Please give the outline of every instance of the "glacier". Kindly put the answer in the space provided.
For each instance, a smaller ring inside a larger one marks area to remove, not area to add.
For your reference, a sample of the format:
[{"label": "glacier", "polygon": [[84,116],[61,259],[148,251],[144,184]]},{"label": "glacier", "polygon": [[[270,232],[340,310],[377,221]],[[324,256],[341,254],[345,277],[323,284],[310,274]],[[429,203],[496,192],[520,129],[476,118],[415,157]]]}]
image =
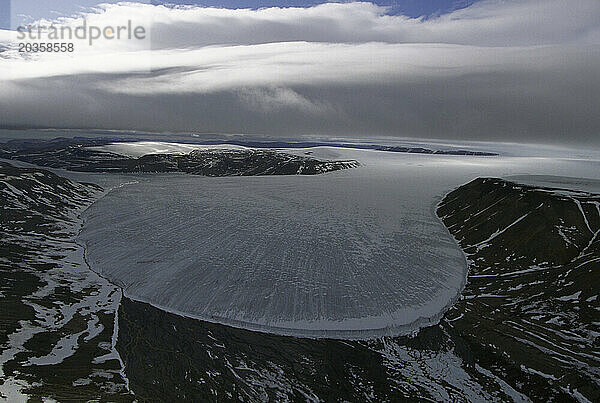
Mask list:
[{"label": "glacier", "polygon": [[[543,158],[418,155],[328,147],[286,150],[290,153],[308,153],[317,158],[358,160],[362,167],[313,176],[220,177],[213,178],[176,174],[139,174],[125,186],[115,187],[86,211],[80,240],[85,246],[87,260],[91,268],[122,288],[128,297],[181,315],[234,326],[286,335],[356,339],[411,333],[426,325],[435,323],[460,294],[466,279],[467,263],[461,249],[435,214],[436,205],[447,192],[478,176],[533,175],[537,173],[557,175],[574,172],[581,177],[597,177],[598,161],[582,163],[574,159]],[[178,148],[170,143],[169,152]]]}]

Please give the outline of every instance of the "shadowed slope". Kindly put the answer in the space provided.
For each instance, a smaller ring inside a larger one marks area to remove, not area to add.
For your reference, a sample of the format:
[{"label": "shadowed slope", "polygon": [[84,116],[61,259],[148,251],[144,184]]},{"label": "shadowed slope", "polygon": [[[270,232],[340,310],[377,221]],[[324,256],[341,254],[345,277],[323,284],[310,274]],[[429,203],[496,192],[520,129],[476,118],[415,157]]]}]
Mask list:
[{"label": "shadowed slope", "polygon": [[467,255],[469,262],[468,284],[463,293],[463,298],[446,315],[453,327],[468,340],[486,348],[491,356],[506,362],[506,376],[510,383],[524,383],[525,387],[533,380],[548,384],[548,394],[538,395],[542,399],[556,397],[563,390],[575,395],[580,392],[592,401],[600,399],[600,357],[599,348],[600,302],[598,296],[600,285],[600,196],[586,193],[521,185],[499,179],[476,179],[447,195],[437,211]]}]

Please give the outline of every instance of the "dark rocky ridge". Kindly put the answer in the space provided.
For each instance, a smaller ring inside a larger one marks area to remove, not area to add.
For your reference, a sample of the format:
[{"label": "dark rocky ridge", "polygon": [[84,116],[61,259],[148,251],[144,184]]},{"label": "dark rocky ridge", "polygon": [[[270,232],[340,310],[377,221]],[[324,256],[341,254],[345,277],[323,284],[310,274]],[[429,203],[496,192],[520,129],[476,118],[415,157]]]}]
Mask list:
[{"label": "dark rocky ridge", "polygon": [[421,147],[392,146],[378,146],[374,149],[381,151],[384,151],[406,153],[430,154],[445,155],[458,155],[481,156],[498,156],[498,153],[488,152],[474,151],[461,149],[445,150],[434,150]]},{"label": "dark rocky ridge", "polygon": [[272,150],[250,149],[195,150],[187,154],[150,154],[135,158],[109,152],[99,151],[89,147],[111,143],[111,141],[100,139],[76,139],[57,139],[50,141],[14,141],[4,144],[0,150],[0,158],[18,160],[40,166],[84,172],[139,173],[158,173],[179,172],[196,175],[213,176],[299,175],[312,175],[358,167],[360,163],[351,160],[343,161],[323,161],[307,156],[299,156]]},{"label": "dark rocky ridge", "polygon": [[491,362],[509,384],[516,385],[534,400],[565,399],[565,392],[573,396],[579,393],[592,401],[600,400],[600,256],[600,196],[583,192],[526,186],[499,179],[477,179],[447,195],[439,206],[438,213],[467,255],[469,263],[469,278],[462,298],[446,315],[446,321],[476,350],[480,350],[485,361]]}]

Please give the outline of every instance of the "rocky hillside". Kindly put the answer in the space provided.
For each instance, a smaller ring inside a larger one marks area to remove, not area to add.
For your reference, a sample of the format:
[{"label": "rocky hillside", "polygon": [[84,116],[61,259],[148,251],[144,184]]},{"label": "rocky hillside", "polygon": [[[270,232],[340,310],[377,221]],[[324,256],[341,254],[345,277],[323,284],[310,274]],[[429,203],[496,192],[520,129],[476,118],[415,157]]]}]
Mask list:
[{"label": "rocky hillside", "polygon": [[120,291],[90,271],[83,260],[83,250],[73,240],[80,226],[77,215],[96,198],[101,189],[94,185],[73,182],[44,170],[17,168],[0,162],[0,401],[22,401],[25,394],[36,402],[48,397],[63,401],[113,400],[132,401],[115,347],[115,314],[120,298]]},{"label": "rocky hillside", "polygon": [[135,158],[110,152],[96,150],[92,147],[109,143],[109,140],[76,138],[74,139],[57,139],[50,141],[34,141],[10,142],[0,146],[0,158],[13,159],[41,166],[82,172],[149,173],[180,172],[189,174],[209,176],[246,176],[269,175],[314,175],[344,169],[359,167],[358,161],[325,161],[306,156],[298,156],[273,150],[257,149],[211,149],[195,150],[187,154],[150,154]]},{"label": "rocky hillside", "polygon": [[499,375],[532,398],[540,400],[582,396],[592,401],[600,400],[600,238],[600,196],[574,191],[526,186],[498,179],[487,178],[475,180],[447,195],[439,206],[438,213],[467,255],[469,262],[468,283],[461,299],[446,315],[448,323],[470,343]]}]

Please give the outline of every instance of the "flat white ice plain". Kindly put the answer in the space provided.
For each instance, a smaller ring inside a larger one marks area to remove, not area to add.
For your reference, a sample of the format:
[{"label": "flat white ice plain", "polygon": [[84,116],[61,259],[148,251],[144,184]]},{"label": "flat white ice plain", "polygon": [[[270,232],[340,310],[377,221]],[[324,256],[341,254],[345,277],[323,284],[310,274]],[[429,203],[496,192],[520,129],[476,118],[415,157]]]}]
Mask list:
[{"label": "flat white ice plain", "polygon": [[436,205],[448,191],[479,176],[529,175],[534,174],[591,177],[597,176],[600,169],[599,161],[547,158],[450,156],[425,155],[321,147],[288,151],[296,153],[312,152],[312,156],[360,160],[360,168],[313,176],[283,176],[211,178],[179,174],[139,175],[136,182],[114,189],[87,210],[84,229],[80,236],[87,249],[87,260],[92,268],[123,288],[127,296],[182,315],[254,330],[308,337],[363,338],[409,333],[436,321],[458,296],[464,285],[467,268],[466,259],[454,240],[435,214]]}]

